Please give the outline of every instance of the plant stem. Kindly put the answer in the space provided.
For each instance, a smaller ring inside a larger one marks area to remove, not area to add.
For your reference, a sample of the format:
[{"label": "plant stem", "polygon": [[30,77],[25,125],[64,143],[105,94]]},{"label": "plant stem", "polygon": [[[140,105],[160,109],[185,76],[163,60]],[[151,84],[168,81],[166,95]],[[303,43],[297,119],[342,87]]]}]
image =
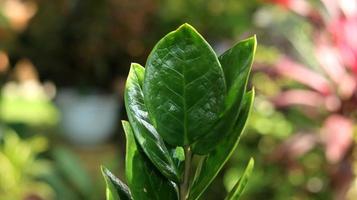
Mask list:
[{"label": "plant stem", "polygon": [[185,156],[185,166],[184,177],[183,181],[180,186],[180,200],[186,200],[188,193],[189,180],[190,174],[191,164],[192,154],[191,150],[189,146],[185,146],[184,148]]}]

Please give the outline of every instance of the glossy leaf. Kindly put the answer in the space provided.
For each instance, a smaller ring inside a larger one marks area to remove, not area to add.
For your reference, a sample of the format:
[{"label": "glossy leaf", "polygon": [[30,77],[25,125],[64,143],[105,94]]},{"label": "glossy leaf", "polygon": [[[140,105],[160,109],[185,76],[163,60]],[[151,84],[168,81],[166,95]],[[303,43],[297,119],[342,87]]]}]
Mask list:
[{"label": "glossy leaf", "polygon": [[251,158],[245,170],[242,175],[232,189],[225,199],[226,200],[238,200],[243,192],[244,189],[253,170],[254,166],[254,160],[255,159]]},{"label": "glossy leaf", "polygon": [[232,106],[237,103],[241,104],[246,88],[254,57],[256,50],[256,46],[257,44],[255,35],[252,37],[247,39],[239,42],[234,46],[230,49],[225,52],[219,57],[219,61],[220,61],[223,68],[224,73],[227,86],[227,98],[225,99],[226,103],[226,108],[227,110]]},{"label": "glossy leaf", "polygon": [[190,192],[189,199],[192,200],[198,199],[204,191],[209,185],[213,180],[226,162],[230,157],[238,144],[241,134],[243,131],[253,104],[254,96],[254,90],[247,93],[244,97],[242,108],[240,112],[239,117],[233,129],[227,137],[219,143],[215,150],[211,152],[205,157],[204,157],[197,170],[192,184],[190,188]]},{"label": "glossy leaf", "polygon": [[132,200],[132,198],[128,187],[122,182],[106,168],[102,166],[101,169],[103,175],[106,183],[106,200]]},{"label": "glossy leaf", "polygon": [[174,31],[170,33],[158,42],[149,56],[146,65],[145,75],[143,88],[145,104],[146,104],[151,118],[158,132],[166,142],[174,146],[181,146],[188,145],[207,133],[218,119],[223,109],[226,90],[224,75],[217,57],[211,47],[195,29],[188,24],[184,24]]},{"label": "glossy leaf", "polygon": [[203,155],[207,154],[214,149],[223,138],[230,132],[234,125],[238,117],[239,111],[241,107],[243,96],[245,92],[248,79],[250,73],[255,52],[256,48],[256,40],[255,36],[248,39],[242,41],[236,44],[235,46],[228,50],[219,57],[225,76],[228,92],[228,94],[225,100],[225,111],[218,121],[215,125],[205,137],[197,141],[193,147],[193,153]]},{"label": "glossy leaf", "polygon": [[171,180],[178,182],[179,178],[177,170],[172,158],[170,157],[170,153],[161,137],[151,123],[150,118],[149,120],[147,109],[144,103],[144,99],[142,90],[142,86],[144,77],[145,69],[138,64],[134,63],[132,65],[127,79],[125,91],[125,104],[129,120],[135,136],[138,142],[143,150],[147,156],[152,162],[159,170],[162,174]]},{"label": "glossy leaf", "polygon": [[133,199],[138,200],[163,200],[161,199],[170,200],[174,200],[178,199],[177,187],[176,184],[170,181],[160,173],[147,157],[137,144],[130,125],[128,121],[122,121],[123,126],[126,136],[127,143],[126,146],[126,165],[125,169],[127,181],[132,195]]}]

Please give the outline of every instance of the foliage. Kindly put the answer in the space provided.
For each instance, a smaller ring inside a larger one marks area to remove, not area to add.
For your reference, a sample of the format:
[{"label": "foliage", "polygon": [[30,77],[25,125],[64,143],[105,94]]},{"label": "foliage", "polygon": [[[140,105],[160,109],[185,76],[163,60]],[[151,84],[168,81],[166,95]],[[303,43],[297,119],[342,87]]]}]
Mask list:
[{"label": "foliage", "polygon": [[[70,199],[77,200],[84,199],[88,200],[97,199],[95,187],[91,178],[82,164],[75,154],[69,150],[65,148],[56,147],[51,151],[54,164],[54,173],[50,174],[51,175],[45,177],[47,181],[51,184],[55,191],[56,191],[57,199]],[[87,188],[91,188],[90,190]]]},{"label": "foliage", "polygon": [[[0,200],[17,199],[15,200],[30,199],[48,200],[51,199],[69,199],[73,200],[88,199],[99,199],[94,195],[96,190],[88,190],[88,188],[93,188],[92,182],[82,166],[79,163],[78,159],[69,151],[64,149],[56,148],[51,151],[48,147],[48,139],[42,136],[32,136],[26,139],[20,138],[17,133],[10,129],[0,129]],[[52,154],[50,158],[46,156],[49,152]]]},{"label": "foliage", "polygon": [[16,133],[10,130],[6,130],[2,136],[2,141],[0,144],[0,200],[17,199],[26,199],[30,198],[51,199],[54,197],[54,193],[51,187],[41,179],[49,173],[51,168],[50,164],[48,160],[39,158],[39,154],[47,150],[47,140],[42,137],[36,137],[25,140],[21,140]]},{"label": "foliage", "polygon": [[[277,107],[299,106],[304,109],[302,113],[307,116],[313,113],[315,118],[323,120],[318,125],[316,132],[320,132],[322,141],[325,147],[327,160],[331,163],[336,163],[341,161],[352,143],[353,126],[352,128],[354,115],[356,114],[356,100],[355,95],[357,92],[357,78],[356,74],[357,64],[357,46],[347,34],[355,34],[356,30],[352,28],[357,24],[356,15],[357,9],[353,2],[350,9],[346,9],[346,5],[340,0],[335,3],[322,1],[321,4],[314,4],[305,2],[303,5],[290,5],[279,2],[277,2],[290,10],[281,12],[280,16],[276,16],[274,19],[275,26],[281,30],[286,30],[280,40],[288,42],[293,48],[290,54],[281,52],[281,54],[273,65],[273,70],[282,78],[289,78],[294,84],[287,85],[275,95],[274,102]],[[293,24],[301,29],[294,28],[288,29],[286,24]],[[334,124],[339,124],[337,130],[334,130]],[[271,8],[271,10],[278,10],[282,8]]]},{"label": "foliage", "polygon": [[[198,32],[188,24],[184,24],[174,31],[168,34],[158,42],[147,59],[146,68],[134,63],[131,66],[125,89],[125,104],[129,120],[122,122],[127,139],[125,171],[128,187],[103,167],[102,171],[107,183],[107,199],[193,199],[198,199],[217,175],[232,154],[238,143],[250,112],[254,97],[254,90],[246,92],[247,83],[256,47],[256,37],[241,41],[218,57],[210,46]],[[226,199],[238,199],[252,170],[252,160],[246,170]],[[193,161],[197,159],[199,163],[196,167],[195,174],[191,176],[190,171],[194,168]]]},{"label": "foliage", "polygon": [[[247,158],[244,154],[258,149],[255,168],[255,175],[245,193],[244,199],[344,199],[353,176],[351,163],[354,146],[352,137],[355,133],[356,99],[356,45],[348,35],[355,35],[356,13],[355,1],[288,1],[272,0],[282,6],[267,5],[261,8],[255,13],[255,22],[261,33],[262,43],[257,51],[257,63],[252,83],[264,82],[264,84],[255,84],[258,95],[256,99],[255,111],[250,124],[250,138],[245,139],[240,151],[241,159]],[[232,161],[232,167],[228,169],[224,179],[226,185],[233,185],[229,177],[241,171],[234,167],[234,163],[242,160]]]}]

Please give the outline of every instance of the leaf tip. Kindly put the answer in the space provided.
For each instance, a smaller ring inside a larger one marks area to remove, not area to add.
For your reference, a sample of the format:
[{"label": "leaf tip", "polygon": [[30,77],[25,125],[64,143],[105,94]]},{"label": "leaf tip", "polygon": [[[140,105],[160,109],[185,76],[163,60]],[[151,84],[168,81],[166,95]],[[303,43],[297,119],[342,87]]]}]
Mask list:
[{"label": "leaf tip", "polygon": [[102,175],[107,185],[109,183],[107,182],[108,180],[108,171],[109,171],[105,166],[101,165],[100,167]]},{"label": "leaf tip", "polygon": [[103,165],[100,166],[101,170],[101,171],[103,175],[104,176],[109,176],[107,175],[111,173],[108,168],[107,168]]},{"label": "leaf tip", "polygon": [[180,26],[174,31],[172,32],[176,33],[180,33],[187,34],[192,36],[196,36],[200,37],[204,40],[203,36],[201,36],[199,32],[191,25],[187,23],[185,23]]},{"label": "leaf tip", "polygon": [[257,47],[257,38],[255,33],[252,37],[253,43],[254,41],[253,53],[255,54]]},{"label": "leaf tip", "polygon": [[251,91],[250,91],[253,97],[255,96],[255,88],[254,85],[251,89]]},{"label": "leaf tip", "polygon": [[129,122],[125,120],[121,120],[122,125],[126,136],[128,137],[128,133],[129,134],[131,130],[130,123]]},{"label": "leaf tip", "polygon": [[255,33],[251,38],[256,44],[257,42],[257,37]]},{"label": "leaf tip", "polygon": [[257,38],[255,33],[254,35],[248,38],[241,41],[241,42],[245,43],[249,43],[247,44],[252,47],[253,54],[254,53],[255,53],[257,45]]},{"label": "leaf tip", "polygon": [[145,70],[143,66],[137,63],[131,63],[130,67],[130,71],[129,74],[132,73],[136,74],[134,75],[137,76],[139,79],[138,74],[139,74]]},{"label": "leaf tip", "polygon": [[138,68],[143,67],[138,63],[132,62],[130,65],[130,67],[135,69]]},{"label": "leaf tip", "polygon": [[125,120],[121,120],[122,126],[124,127],[128,125],[129,123],[129,122]]},{"label": "leaf tip", "polygon": [[177,30],[185,29],[194,30],[196,29],[191,25],[187,23],[185,23],[181,25]]},{"label": "leaf tip", "polygon": [[131,62],[130,65],[130,67],[133,67],[139,63]]}]

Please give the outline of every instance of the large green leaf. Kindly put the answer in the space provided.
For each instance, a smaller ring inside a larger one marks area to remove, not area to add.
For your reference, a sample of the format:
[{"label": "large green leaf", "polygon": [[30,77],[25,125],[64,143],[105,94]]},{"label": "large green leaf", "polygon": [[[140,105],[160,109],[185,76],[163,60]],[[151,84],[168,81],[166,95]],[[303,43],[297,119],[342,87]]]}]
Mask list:
[{"label": "large green leaf", "polygon": [[254,90],[245,94],[243,102],[243,106],[240,112],[239,117],[236,123],[234,128],[226,138],[219,143],[215,150],[211,152],[205,157],[204,157],[197,170],[192,184],[190,190],[189,199],[192,200],[198,199],[200,196],[209,185],[216,176],[226,162],[228,160],[238,144],[240,136],[243,131],[253,104],[254,96]]},{"label": "large green leaf", "polygon": [[188,24],[184,24],[174,31],[170,33],[158,42],[149,56],[146,65],[145,75],[143,89],[145,102],[154,125],[159,133],[167,143],[176,146],[184,146],[192,143],[201,136],[205,135],[218,119],[223,110],[224,100],[226,93],[224,74],[217,57],[211,47],[195,29]]},{"label": "large green leaf", "polygon": [[156,168],[141,150],[137,144],[131,128],[129,122],[125,121],[122,121],[123,126],[126,136],[127,143],[126,150],[126,165],[125,169],[127,181],[132,195],[134,200],[163,200],[161,199],[170,200],[178,200],[178,195],[177,188],[176,184],[170,181],[159,172]]},{"label": "large green leaf", "polygon": [[254,167],[254,159],[251,158],[244,172],[232,189],[225,199],[226,200],[238,200],[243,192],[245,187],[252,172]]},{"label": "large green leaf", "polygon": [[219,58],[224,72],[228,90],[228,94],[225,100],[225,111],[215,125],[205,137],[199,140],[194,144],[193,149],[193,153],[203,155],[207,154],[215,148],[218,144],[230,131],[233,127],[238,117],[239,112],[242,102],[243,96],[245,92],[256,48],[256,40],[255,36],[242,41],[241,41],[221,55]]},{"label": "large green leaf", "polygon": [[145,69],[138,64],[134,63],[132,65],[127,79],[125,91],[125,104],[129,120],[136,138],[141,147],[147,156],[163,175],[174,181],[179,182],[179,176],[176,168],[172,158],[171,159],[170,153],[161,137],[151,123],[150,119],[148,118],[148,114],[147,109],[144,103],[144,99],[142,90],[142,86],[144,77]]},{"label": "large green leaf", "polygon": [[101,169],[102,173],[106,183],[106,200],[132,200],[132,199],[129,188],[114,175],[106,168],[102,166]]}]

